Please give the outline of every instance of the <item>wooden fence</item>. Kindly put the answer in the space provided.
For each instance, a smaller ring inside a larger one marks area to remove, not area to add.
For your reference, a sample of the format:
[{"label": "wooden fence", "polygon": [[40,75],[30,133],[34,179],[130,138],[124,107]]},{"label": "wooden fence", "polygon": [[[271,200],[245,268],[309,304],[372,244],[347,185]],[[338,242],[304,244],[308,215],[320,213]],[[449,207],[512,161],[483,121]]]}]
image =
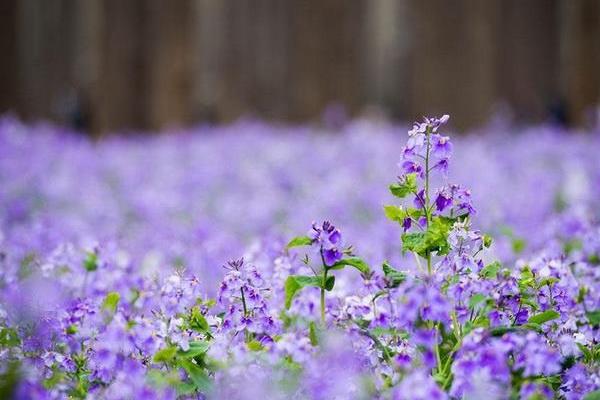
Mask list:
[{"label": "wooden fence", "polygon": [[75,124],[95,132],[130,129],[156,129],[172,126],[182,126],[204,120],[227,121],[249,114],[276,120],[304,121],[317,119],[328,104],[339,102],[355,115],[375,107],[393,118],[410,119],[422,114],[450,112],[459,128],[483,123],[500,104],[508,104],[518,119],[532,123],[552,115],[579,125],[586,122],[588,111],[600,103],[600,0],[125,0],[4,0],[0,1],[0,111],[13,110],[25,119],[45,118]]}]

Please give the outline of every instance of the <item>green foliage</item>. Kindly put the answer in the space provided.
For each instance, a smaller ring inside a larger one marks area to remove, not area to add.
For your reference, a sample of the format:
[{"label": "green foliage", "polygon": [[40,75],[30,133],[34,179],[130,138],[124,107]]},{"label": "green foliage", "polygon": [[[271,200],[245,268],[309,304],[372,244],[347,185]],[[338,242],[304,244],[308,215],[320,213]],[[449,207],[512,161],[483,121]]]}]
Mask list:
[{"label": "green foliage", "polygon": [[480,276],[486,279],[496,279],[497,277],[498,272],[501,268],[502,267],[500,263],[501,262],[495,261],[483,267],[480,272],[479,271]]},{"label": "green foliage", "polygon": [[171,363],[174,359],[177,353],[177,347],[175,346],[169,346],[167,347],[162,349],[155,353],[153,360],[154,362],[159,363],[163,362],[166,363]]},{"label": "green foliage", "polygon": [[106,296],[103,302],[102,307],[104,309],[110,312],[111,313],[115,313],[120,299],[120,294],[117,292],[109,292]]},{"label": "green foliage", "polygon": [[402,235],[402,239],[403,251],[410,251],[416,253],[420,256],[426,258],[427,254],[436,253],[439,255],[447,254],[449,250],[449,245],[447,241],[448,234],[452,226],[456,220],[451,218],[443,217],[433,217],[427,230],[423,232],[406,233]]},{"label": "green foliage", "polygon": [[598,310],[588,311],[586,314],[587,318],[591,325],[596,326],[600,325],[600,309]]},{"label": "green foliage", "polygon": [[348,257],[350,258],[345,258],[337,262],[328,268],[334,270],[342,269],[346,266],[351,266],[355,268],[363,274],[366,275],[370,273],[370,268],[366,262],[361,259],[357,257]]},{"label": "green foliage", "polygon": [[474,308],[475,310],[476,306],[487,300],[486,296],[480,293],[477,293],[472,296],[471,297],[469,301],[469,309],[473,310]]},{"label": "green foliage", "polygon": [[397,287],[406,280],[406,274],[395,269],[394,269],[387,261],[383,263],[382,267],[384,274],[388,281],[388,288],[395,288]]},{"label": "green foliage", "polygon": [[335,276],[329,276],[324,283],[322,277],[318,276],[312,276],[292,275],[287,278],[285,285],[285,308],[289,310],[293,299],[301,289],[308,286],[322,288],[330,292],[333,288],[335,283]]},{"label": "green foliage", "polygon": [[412,193],[415,193],[417,189],[416,178],[416,174],[407,174],[403,181],[390,185],[389,188],[390,192],[395,196],[399,198],[403,198]]},{"label": "green foliage", "polygon": [[190,328],[197,332],[206,333],[210,333],[210,327],[204,316],[201,312],[198,306],[192,308],[188,318],[188,323]]},{"label": "green foliage", "polygon": [[596,390],[594,391],[589,393],[584,396],[583,400],[600,400],[600,390]]},{"label": "green foliage", "polygon": [[493,240],[491,236],[486,234],[484,234],[483,237],[483,245],[486,249],[487,248],[491,247]]},{"label": "green foliage", "polygon": [[405,218],[411,218],[416,220],[423,215],[422,211],[418,209],[414,208],[405,208],[401,206],[389,205],[384,205],[384,212],[387,218],[398,223],[402,224]]},{"label": "green foliage", "polygon": [[194,341],[189,343],[189,348],[187,351],[179,350],[176,353],[178,357],[190,358],[194,358],[200,355],[204,355],[208,350],[210,346],[208,342],[202,341]]},{"label": "green foliage", "polygon": [[550,309],[543,312],[537,314],[530,317],[528,321],[530,323],[538,324],[540,325],[558,318],[560,317],[560,315],[557,311]]},{"label": "green foliage", "polygon": [[310,237],[306,236],[298,236],[294,238],[287,244],[286,248],[288,249],[296,247],[305,246],[309,246],[311,245],[313,241]]},{"label": "green foliage", "polygon": [[207,373],[200,366],[196,364],[192,361],[188,359],[180,359],[179,364],[186,372],[188,376],[195,386],[197,390],[203,393],[207,393],[211,391],[212,385],[211,381]]},{"label": "green foliage", "polygon": [[97,270],[98,266],[97,254],[94,252],[88,252],[88,253],[84,261],[84,267],[87,271],[91,272]]}]

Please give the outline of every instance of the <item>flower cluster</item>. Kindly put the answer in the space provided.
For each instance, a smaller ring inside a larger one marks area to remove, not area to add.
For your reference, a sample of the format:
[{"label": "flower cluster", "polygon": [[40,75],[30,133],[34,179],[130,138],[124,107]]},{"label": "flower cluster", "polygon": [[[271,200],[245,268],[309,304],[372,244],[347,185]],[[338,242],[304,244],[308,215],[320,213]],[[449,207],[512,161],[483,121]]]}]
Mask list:
[{"label": "flower cluster", "polygon": [[[110,138],[93,143],[50,127],[30,127],[9,119],[0,120],[0,398],[183,399],[331,399],[592,399],[600,395],[600,222],[598,137],[569,135],[542,126],[505,141],[505,128],[488,127],[488,135],[451,139],[446,134],[448,115],[415,123],[403,148],[393,127],[358,121],[348,124],[341,136],[295,135],[275,136],[282,129],[247,121],[227,127],[200,128],[205,135],[175,135],[142,139]],[[399,179],[388,187],[395,202],[381,207],[391,195],[380,189],[400,148]],[[301,231],[314,216],[327,215],[340,224],[314,223],[306,235],[284,240],[293,227]],[[218,165],[225,155],[234,165],[229,169]],[[313,193],[321,191],[332,194],[315,202]]]}]

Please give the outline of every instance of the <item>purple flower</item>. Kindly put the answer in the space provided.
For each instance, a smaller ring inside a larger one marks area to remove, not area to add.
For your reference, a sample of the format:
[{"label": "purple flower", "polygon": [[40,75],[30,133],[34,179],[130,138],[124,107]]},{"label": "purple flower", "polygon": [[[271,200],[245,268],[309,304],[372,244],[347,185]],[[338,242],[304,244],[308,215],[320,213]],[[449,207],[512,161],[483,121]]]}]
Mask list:
[{"label": "purple flower", "polygon": [[439,191],[435,201],[437,211],[441,212],[443,211],[452,204],[452,198],[450,194],[446,191],[442,189],[442,190]]}]

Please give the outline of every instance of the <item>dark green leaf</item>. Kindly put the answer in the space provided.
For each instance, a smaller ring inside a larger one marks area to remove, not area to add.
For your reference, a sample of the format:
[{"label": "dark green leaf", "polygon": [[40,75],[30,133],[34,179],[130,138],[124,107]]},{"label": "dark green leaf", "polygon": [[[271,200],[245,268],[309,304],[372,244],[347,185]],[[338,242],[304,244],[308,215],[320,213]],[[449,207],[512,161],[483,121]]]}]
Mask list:
[{"label": "dark green leaf", "polygon": [[330,269],[341,269],[346,266],[351,266],[357,269],[363,274],[369,274],[370,270],[369,266],[362,259],[355,257],[351,257],[349,258],[345,258],[337,262],[330,267]]},{"label": "dark green leaf", "polygon": [[289,249],[295,247],[303,246],[307,246],[311,245],[313,241],[310,237],[306,236],[299,236],[294,238],[287,244],[286,248]]},{"label": "dark green leaf", "polygon": [[90,251],[87,255],[86,259],[84,261],[84,266],[86,270],[91,272],[96,270],[97,268],[97,257],[96,253]]},{"label": "dark green leaf", "polygon": [[560,315],[557,311],[550,309],[538,314],[531,316],[528,321],[529,323],[540,324],[540,325],[549,321],[556,319],[560,317]]},{"label": "dark green leaf", "polygon": [[204,370],[195,364],[191,361],[187,359],[180,360],[180,365],[184,368],[190,378],[196,387],[200,392],[205,393],[209,392],[211,388],[211,382],[208,376]]},{"label": "dark green leaf", "polygon": [[382,268],[385,276],[389,282],[389,287],[394,288],[398,287],[400,284],[406,280],[406,274],[396,270],[386,261],[383,263]]}]

